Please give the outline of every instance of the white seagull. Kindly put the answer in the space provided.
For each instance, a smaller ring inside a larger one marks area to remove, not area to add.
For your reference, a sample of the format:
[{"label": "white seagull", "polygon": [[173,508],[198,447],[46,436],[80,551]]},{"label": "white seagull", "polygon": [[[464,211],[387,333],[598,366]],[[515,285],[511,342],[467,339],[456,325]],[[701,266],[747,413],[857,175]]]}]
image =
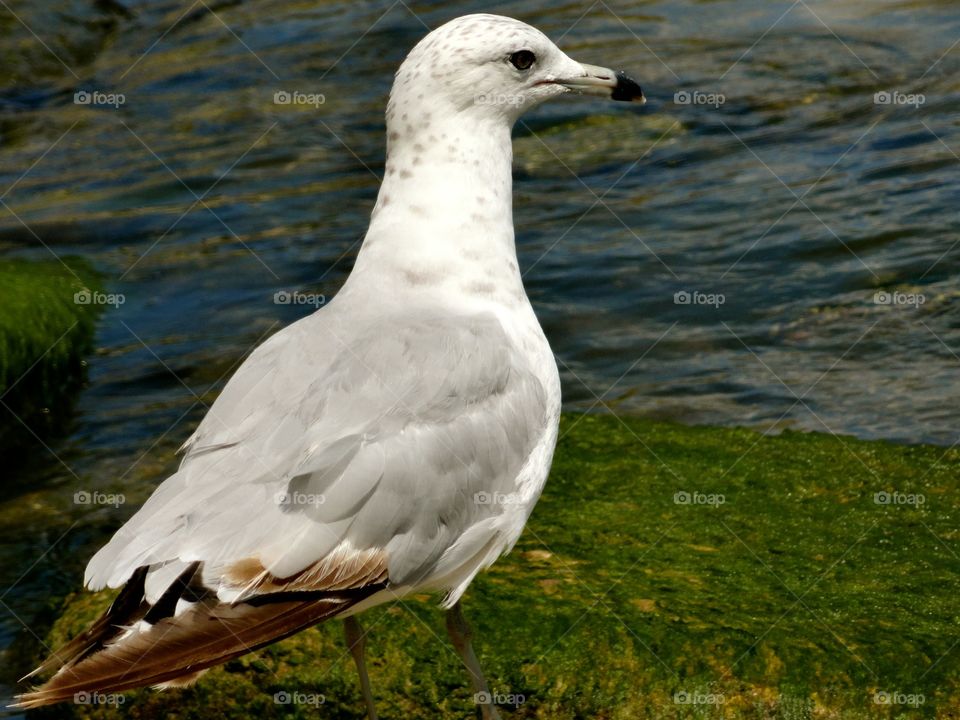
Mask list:
[{"label": "white seagull", "polygon": [[[415,46],[397,72],[386,111],[387,168],[356,265],[342,289],[327,306],[270,337],[240,366],[185,446],[181,466],[90,561],[84,579],[89,589],[122,588],[114,603],[88,630],[55,652],[33,674],[57,671],[46,683],[18,697],[19,707],[30,708],[71,699],[79,692],[116,692],[142,686],[183,686],[210,668],[331,618],[343,618],[370,719],[377,717],[364,662],[362,631],[355,616],[364,609],[423,591],[442,593],[449,634],[480,697],[490,698],[459,603],[473,577],[516,543],[546,481],[558,434],[560,384],[555,360],[525,292],[517,262],[512,217],[511,128],[522,113],[553,97],[577,92],[643,103],[642,89],[622,73],[573,61],[538,30],[512,18],[480,14],[460,17],[431,32]],[[481,705],[484,719],[499,717],[493,703]]]}]

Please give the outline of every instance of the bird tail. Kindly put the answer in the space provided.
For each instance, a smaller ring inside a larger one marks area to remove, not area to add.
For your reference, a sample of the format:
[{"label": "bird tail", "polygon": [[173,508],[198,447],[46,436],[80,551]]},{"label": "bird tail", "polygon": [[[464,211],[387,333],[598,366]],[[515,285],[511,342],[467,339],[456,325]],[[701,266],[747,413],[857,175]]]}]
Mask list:
[{"label": "bird tail", "polygon": [[112,693],[149,685],[176,686],[189,682],[204,670],[260,648],[341,613],[381,588],[376,586],[338,592],[283,592],[257,596],[243,602],[223,603],[209,592],[199,596],[190,595],[191,580],[198,574],[197,563],[185,572],[163,598],[151,607],[143,598],[144,571],[135,573],[108,610],[86,631],[57,650],[27,677],[57,669],[46,683],[16,697],[15,708],[28,709],[73,699],[79,694]]}]

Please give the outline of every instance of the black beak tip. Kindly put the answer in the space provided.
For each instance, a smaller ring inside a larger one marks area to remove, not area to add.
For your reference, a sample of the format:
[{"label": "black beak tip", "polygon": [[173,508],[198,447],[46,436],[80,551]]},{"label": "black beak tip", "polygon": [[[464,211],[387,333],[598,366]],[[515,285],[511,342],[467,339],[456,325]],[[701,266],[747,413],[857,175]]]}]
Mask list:
[{"label": "black beak tip", "polygon": [[616,72],[617,83],[612,92],[611,98],[616,101],[623,101],[644,103],[646,100],[640,85],[621,71]]}]

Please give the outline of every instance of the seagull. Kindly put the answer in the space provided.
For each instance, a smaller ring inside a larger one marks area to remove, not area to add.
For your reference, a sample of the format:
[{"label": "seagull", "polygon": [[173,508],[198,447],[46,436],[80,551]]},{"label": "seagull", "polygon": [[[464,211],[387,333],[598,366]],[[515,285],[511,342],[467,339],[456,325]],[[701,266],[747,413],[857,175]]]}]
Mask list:
[{"label": "seagull", "polygon": [[466,667],[484,720],[500,717],[473,648],[460,600],[473,578],[514,546],[546,482],[558,434],[561,391],[556,361],[525,292],[517,261],[512,214],[511,129],[521,114],[551,98],[576,93],[644,103],[641,86],[620,72],[573,61],[537,29],[514,19],[484,13],[456,18],[425,36],[408,55],[395,76],[386,111],[387,151],[385,174],[355,266],[338,294],[324,307],[270,337],[238,368],[184,447],[181,465],[90,560],[83,579],[88,589],[120,588],[113,604],[86,631],[56,651],[27,677],[55,673],[43,684],[18,696],[17,708],[32,708],[73,699],[76,693],[113,693],[144,686],[181,687],[195,681],[206,670],[329,619],[342,619],[370,720],[378,717],[365,664],[364,633],[356,616],[368,608],[425,592],[440,596],[451,641]]}]

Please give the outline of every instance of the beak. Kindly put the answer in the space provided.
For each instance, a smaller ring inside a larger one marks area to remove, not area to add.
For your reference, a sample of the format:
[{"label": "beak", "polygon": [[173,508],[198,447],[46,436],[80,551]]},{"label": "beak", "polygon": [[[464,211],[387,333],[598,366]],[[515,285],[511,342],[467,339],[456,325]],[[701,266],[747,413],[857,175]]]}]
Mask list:
[{"label": "beak", "polygon": [[605,97],[618,101],[637,102],[644,105],[646,99],[639,84],[621,72],[602,67],[585,64],[580,64],[584,72],[582,76],[555,80],[554,82],[567,88],[574,92]]}]

